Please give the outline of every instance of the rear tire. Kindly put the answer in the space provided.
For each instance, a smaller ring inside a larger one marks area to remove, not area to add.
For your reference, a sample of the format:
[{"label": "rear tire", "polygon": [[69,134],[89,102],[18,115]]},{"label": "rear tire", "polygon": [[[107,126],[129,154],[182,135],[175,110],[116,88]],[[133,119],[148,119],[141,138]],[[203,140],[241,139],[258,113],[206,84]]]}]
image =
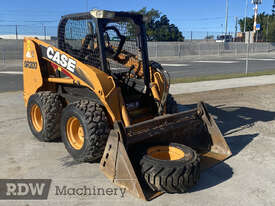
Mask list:
[{"label": "rear tire", "polygon": [[170,94],[168,94],[166,102],[166,113],[169,114],[173,114],[178,112],[178,109],[177,104],[172,95]]},{"label": "rear tire", "polygon": [[110,127],[104,108],[97,103],[86,100],[82,100],[73,103],[67,106],[64,110],[62,114],[61,121],[61,134],[65,147],[75,160],[82,162],[94,162],[100,158],[103,154],[104,150],[110,130]]},{"label": "rear tire", "polygon": [[63,106],[62,105],[62,101],[60,96],[54,93],[47,91],[45,92],[39,92],[32,95],[29,99],[27,107],[27,117],[29,126],[31,131],[36,138],[40,141],[49,142],[54,140],[60,137],[60,119]]},{"label": "rear tire", "polygon": [[[150,188],[154,191],[161,191],[169,193],[182,193],[186,192],[189,188],[197,184],[199,180],[200,174],[200,160],[197,154],[194,150],[187,146],[175,143],[172,143],[167,146],[159,146],[149,147],[146,152],[143,156],[140,161],[141,173],[144,179],[147,183]],[[176,158],[169,160],[166,152],[166,148],[171,148],[171,157],[173,154]],[[180,154],[183,153],[183,155]]]}]

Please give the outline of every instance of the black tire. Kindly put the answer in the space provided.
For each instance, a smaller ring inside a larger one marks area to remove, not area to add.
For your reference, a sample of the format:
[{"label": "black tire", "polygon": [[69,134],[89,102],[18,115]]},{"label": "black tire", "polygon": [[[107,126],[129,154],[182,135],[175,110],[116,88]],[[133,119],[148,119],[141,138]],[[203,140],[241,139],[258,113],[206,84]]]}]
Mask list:
[{"label": "black tire", "polygon": [[184,152],[184,157],[177,160],[168,160],[158,159],[153,157],[146,152],[142,157],[139,163],[141,167],[141,174],[144,179],[147,183],[150,188],[154,191],[161,191],[169,193],[183,193],[187,191],[191,187],[197,184],[200,176],[200,159],[195,151],[189,147],[176,143],[172,143],[168,145],[178,149]]},{"label": "black tire", "polygon": [[[44,92],[39,92],[35,94],[34,94],[29,98],[27,108],[27,117],[29,126],[32,133],[39,141],[48,142],[53,141],[60,137],[60,119],[63,106],[61,97],[55,93],[54,93],[48,91]],[[37,127],[35,127],[34,121],[32,118],[32,108],[36,106],[39,108],[42,115],[43,122],[42,124],[43,126],[41,131],[37,130]]]},{"label": "black tire", "polygon": [[170,94],[168,94],[166,102],[166,113],[169,114],[173,114],[178,112],[178,109],[177,104],[172,95]]},{"label": "black tire", "polygon": [[[94,162],[100,158],[103,154],[104,150],[110,130],[110,126],[107,117],[105,113],[105,109],[100,105],[94,102],[86,100],[82,100],[73,103],[67,106],[63,111],[61,119],[61,136],[64,143],[66,150],[71,154],[74,159],[80,162]],[[68,138],[68,135],[66,131],[66,127],[68,120],[72,117],[76,117],[79,121],[84,131],[84,142],[81,148],[77,149],[73,147]]]}]

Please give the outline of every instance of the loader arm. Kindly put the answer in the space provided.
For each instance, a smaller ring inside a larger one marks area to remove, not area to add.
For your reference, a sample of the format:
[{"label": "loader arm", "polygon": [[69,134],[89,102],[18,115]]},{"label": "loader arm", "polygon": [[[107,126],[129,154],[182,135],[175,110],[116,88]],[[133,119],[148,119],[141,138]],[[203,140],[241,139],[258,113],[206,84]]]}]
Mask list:
[{"label": "loader arm", "polygon": [[[170,85],[169,80],[169,73],[168,75],[164,75],[168,73],[168,72],[163,69],[161,65],[156,62],[151,62],[149,69],[150,73],[150,81],[152,93],[154,97],[158,104],[158,108],[164,110],[166,100],[169,90]],[[130,76],[132,78],[142,78],[144,77],[143,70],[142,61],[138,59],[138,56],[126,51],[121,51],[117,58],[112,60],[117,62],[129,68]],[[116,47],[112,47],[113,51],[114,50],[118,49]],[[159,111],[160,114],[163,111]]]},{"label": "loader arm", "polygon": [[[165,112],[165,105],[167,96],[169,92],[170,82],[170,77],[167,71],[165,71],[159,63],[151,61],[149,69],[150,73],[150,82],[151,90],[157,105],[158,105],[158,113],[161,114]],[[143,61],[139,60],[138,56],[124,50],[119,53],[119,54],[116,58],[112,58],[112,61],[116,61],[120,64],[124,65],[124,66],[129,68],[129,76],[132,78],[143,78],[144,76],[142,62]],[[111,46],[112,51],[118,49],[116,48],[118,47]]]}]

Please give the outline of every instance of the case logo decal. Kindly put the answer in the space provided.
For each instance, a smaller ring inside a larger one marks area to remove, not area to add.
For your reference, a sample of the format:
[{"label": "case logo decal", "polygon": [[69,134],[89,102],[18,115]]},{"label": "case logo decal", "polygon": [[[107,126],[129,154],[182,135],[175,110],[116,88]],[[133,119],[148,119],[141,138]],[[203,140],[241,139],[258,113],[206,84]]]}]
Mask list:
[{"label": "case logo decal", "polygon": [[48,47],[47,50],[47,58],[48,58],[57,64],[63,67],[72,72],[74,72],[76,67],[76,61],[70,58],[69,58],[64,54],[60,54],[60,52],[56,51],[51,47]]}]

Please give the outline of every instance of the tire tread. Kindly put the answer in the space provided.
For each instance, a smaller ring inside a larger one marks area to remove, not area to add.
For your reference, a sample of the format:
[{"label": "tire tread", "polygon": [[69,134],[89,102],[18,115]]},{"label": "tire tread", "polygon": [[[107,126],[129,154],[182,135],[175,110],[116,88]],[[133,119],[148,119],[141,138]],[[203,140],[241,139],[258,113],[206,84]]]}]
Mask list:
[{"label": "tire tread", "polygon": [[155,161],[148,160],[145,154],[141,159],[139,163],[141,167],[141,174],[144,178],[150,188],[154,191],[163,191],[169,193],[183,193],[187,191],[191,187],[197,184],[199,179],[200,169],[200,159],[198,156],[194,157],[194,161],[177,164],[173,167],[168,167],[164,165],[166,164],[161,163],[159,164]]},{"label": "tire tread", "polygon": [[68,105],[69,109],[75,109],[79,110],[82,114],[84,118],[84,123],[87,127],[88,133],[85,139],[87,145],[85,150],[78,157],[74,157],[77,161],[82,162],[93,162],[99,159],[103,154],[104,150],[110,130],[109,123],[105,111],[102,106],[97,103],[87,100],[83,100],[74,102]]},{"label": "tire tread", "polygon": [[[50,142],[55,140],[60,137],[60,122],[61,114],[63,107],[61,97],[57,94],[50,91],[43,91],[35,94],[30,97],[30,101],[34,101],[34,103],[41,103],[40,107],[43,115],[43,128],[42,132],[38,133],[36,132],[31,128],[32,132],[37,138],[38,140],[46,142]],[[28,110],[28,114],[29,124],[31,124],[31,120],[30,113]],[[28,108],[29,111],[32,108]]]}]

